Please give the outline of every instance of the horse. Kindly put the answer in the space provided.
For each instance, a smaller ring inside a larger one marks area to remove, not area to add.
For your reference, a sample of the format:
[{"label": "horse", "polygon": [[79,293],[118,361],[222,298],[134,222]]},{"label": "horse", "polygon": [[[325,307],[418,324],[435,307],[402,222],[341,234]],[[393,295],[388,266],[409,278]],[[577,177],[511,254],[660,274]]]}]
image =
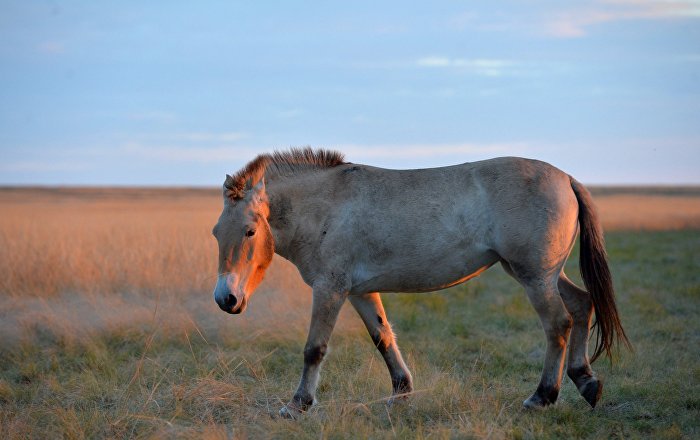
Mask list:
[{"label": "horse", "polygon": [[[310,327],[303,354],[303,371],[295,394],[279,411],[282,417],[297,418],[314,405],[321,364],[341,307],[347,299],[359,314],[390,373],[393,399],[404,398],[413,391],[413,378],[399,350],[380,297],[380,292],[423,292],[444,289],[469,280],[497,263],[522,285],[541,322],[547,340],[541,381],[532,395],[523,402],[524,408],[541,408],[556,403],[562,380],[567,344],[569,348],[566,373],[593,409],[601,396],[603,384],[589,365],[604,352],[609,357],[614,345],[631,346],[619,319],[601,226],[589,191],[571,176],[544,161],[507,157],[429,169],[393,170],[346,162],[340,152],[305,148],[260,155],[223,183],[223,210],[212,232],[218,243],[218,276],[214,292],[215,301],[225,313],[242,314],[276,253],[296,265],[304,282],[312,288],[312,307]],[[585,290],[572,283],[562,269],[580,234],[580,268]],[[598,328],[592,361],[588,352],[590,329]]]}]

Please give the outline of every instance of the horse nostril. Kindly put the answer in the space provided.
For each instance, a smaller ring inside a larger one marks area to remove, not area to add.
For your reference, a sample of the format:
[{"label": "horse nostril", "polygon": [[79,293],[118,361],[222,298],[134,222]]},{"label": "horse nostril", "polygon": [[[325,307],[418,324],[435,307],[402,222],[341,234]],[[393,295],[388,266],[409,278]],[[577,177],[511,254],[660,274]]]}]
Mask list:
[{"label": "horse nostril", "polygon": [[234,295],[230,294],[229,294],[227,298],[226,303],[227,307],[232,308],[236,305],[237,301],[237,299]]},{"label": "horse nostril", "polygon": [[234,313],[234,309],[238,302],[237,297],[230,293],[225,296],[215,298],[218,305],[220,309],[228,313]]}]

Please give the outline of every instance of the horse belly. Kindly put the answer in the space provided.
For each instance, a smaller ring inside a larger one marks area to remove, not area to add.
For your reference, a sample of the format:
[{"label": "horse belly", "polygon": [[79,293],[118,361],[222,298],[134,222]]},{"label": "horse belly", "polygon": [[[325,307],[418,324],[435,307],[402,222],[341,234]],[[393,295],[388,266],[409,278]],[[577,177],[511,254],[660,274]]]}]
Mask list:
[{"label": "horse belly", "polygon": [[419,266],[408,264],[403,264],[398,267],[390,267],[383,265],[369,265],[361,263],[356,266],[353,272],[353,285],[350,291],[351,294],[359,294],[373,292],[428,292],[447,288],[459,284],[477,276],[498,261],[499,257],[493,252],[486,252],[477,257],[473,256],[468,262],[463,259],[455,261],[447,261],[433,260]]}]

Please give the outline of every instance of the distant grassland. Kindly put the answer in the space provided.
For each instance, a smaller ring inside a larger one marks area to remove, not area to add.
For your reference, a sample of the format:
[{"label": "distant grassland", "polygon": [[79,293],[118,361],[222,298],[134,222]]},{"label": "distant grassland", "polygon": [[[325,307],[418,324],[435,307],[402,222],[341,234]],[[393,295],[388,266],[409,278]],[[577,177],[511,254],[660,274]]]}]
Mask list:
[{"label": "distant grassland", "polygon": [[[408,405],[386,408],[384,399],[390,394],[390,380],[382,361],[351,308],[347,306],[336,329],[322,375],[318,406],[298,423],[273,418],[280,406],[291,396],[299,378],[311,295],[292,265],[277,258],[243,317],[221,313],[211,297],[216,271],[216,244],[210,233],[222,206],[218,191],[206,189],[33,189],[0,189],[0,438],[180,437],[375,438],[409,437],[540,438],[699,438],[700,430],[700,189],[696,188],[592,188],[603,218],[623,322],[637,352],[621,354],[613,366],[600,360],[593,367],[607,378],[602,404],[592,412],[566,378],[559,404],[543,412],[524,412],[520,407],[539,379],[545,341],[537,318],[520,287],[496,267],[475,280],[436,294],[384,294],[386,307],[418,389]],[[567,273],[577,280],[577,249],[567,265]]]}]

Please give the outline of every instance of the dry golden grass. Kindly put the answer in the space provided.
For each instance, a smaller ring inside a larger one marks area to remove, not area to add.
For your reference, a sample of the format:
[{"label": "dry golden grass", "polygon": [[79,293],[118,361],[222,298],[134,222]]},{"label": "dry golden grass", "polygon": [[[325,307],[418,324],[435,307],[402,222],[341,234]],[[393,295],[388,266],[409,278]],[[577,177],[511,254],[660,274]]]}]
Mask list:
[{"label": "dry golden grass", "polygon": [[599,209],[605,230],[609,231],[618,230],[661,230],[696,229],[700,228],[700,191],[696,194],[689,191],[667,195],[653,191],[651,194],[610,192],[596,195],[595,200]]},{"label": "dry golden grass", "polygon": [[627,195],[618,195],[597,198],[599,210],[604,221],[605,230],[671,230],[695,228],[700,228],[700,198],[696,197],[672,196],[649,196]]},{"label": "dry golden grass", "polygon": [[[214,328],[228,317],[218,311],[210,293],[215,285],[217,245],[210,231],[220,212],[221,199],[215,191],[208,190],[70,189],[35,190],[0,190],[0,204],[3,214],[0,221],[0,315],[4,318],[0,328],[0,336],[7,336],[7,332],[26,337],[48,328],[66,338],[80,338],[93,332],[121,328],[140,327],[153,321],[155,312],[162,325],[187,331],[200,320]],[[263,328],[281,314],[288,314],[293,329],[304,332],[304,314],[310,301],[310,290],[302,283],[294,266],[280,258],[276,257],[250,315],[239,321],[257,328]]]},{"label": "dry golden grass", "polygon": [[98,293],[102,295],[114,292],[161,292],[167,294],[189,292],[201,289],[206,277],[215,274],[215,263],[210,257],[216,246],[208,237],[212,218],[216,218],[216,200],[209,192],[196,193],[184,192],[176,195],[116,191],[112,193],[86,190],[64,191],[0,191],[3,215],[0,221],[0,241],[3,247],[0,259],[4,272],[0,286],[4,294],[47,297],[62,292]]},{"label": "dry golden grass", "polygon": [[[699,407],[697,399],[688,397],[672,423],[649,422],[668,415],[661,409],[636,403],[643,393],[634,384],[649,379],[650,371],[623,359],[622,368],[637,369],[622,392],[610,391],[611,406],[594,414],[598,426],[588,426],[586,409],[571,386],[563,390],[563,405],[539,419],[519,412],[519,401],[536,386],[543,340],[534,314],[518,286],[499,274],[452,290],[450,295],[411,295],[391,297],[386,301],[419,390],[411,407],[386,410],[382,400],[389,392],[388,376],[358,318],[346,306],[332,343],[334,347],[321,382],[321,404],[300,424],[291,424],[270,418],[292,391],[299,374],[310,305],[310,289],[302,283],[295,267],[278,257],[244,315],[233,317],[219,311],[211,296],[216,274],[216,243],[210,232],[222,206],[218,191],[207,189],[0,189],[0,433],[0,437],[114,437],[199,438],[336,436],[407,437],[556,437],[568,432],[573,436],[607,437],[626,433],[613,422],[618,416],[640,426],[635,431],[677,437],[699,429],[691,422]],[[662,230],[700,227],[700,194],[693,189],[673,193],[598,190],[594,192],[606,229]],[[634,297],[640,312],[662,317],[663,301],[637,286],[637,269],[623,265],[613,269]],[[622,235],[612,252],[619,260],[637,259],[635,244],[643,235]],[[658,335],[679,335],[678,344],[693,344],[673,315],[658,323]],[[677,277],[689,277],[687,256],[673,262]],[[683,319],[691,319],[697,311],[697,300],[685,300],[683,308]],[[680,298],[695,298],[697,285],[681,285]],[[464,309],[449,306],[452,302],[469,301],[474,312]],[[504,294],[482,296],[485,287]],[[658,245],[659,240],[640,245],[639,250]],[[691,364],[689,374],[697,379],[699,370]],[[656,348],[640,348],[657,357]],[[644,335],[632,325],[633,336]],[[671,343],[662,350],[675,350]]]}]

